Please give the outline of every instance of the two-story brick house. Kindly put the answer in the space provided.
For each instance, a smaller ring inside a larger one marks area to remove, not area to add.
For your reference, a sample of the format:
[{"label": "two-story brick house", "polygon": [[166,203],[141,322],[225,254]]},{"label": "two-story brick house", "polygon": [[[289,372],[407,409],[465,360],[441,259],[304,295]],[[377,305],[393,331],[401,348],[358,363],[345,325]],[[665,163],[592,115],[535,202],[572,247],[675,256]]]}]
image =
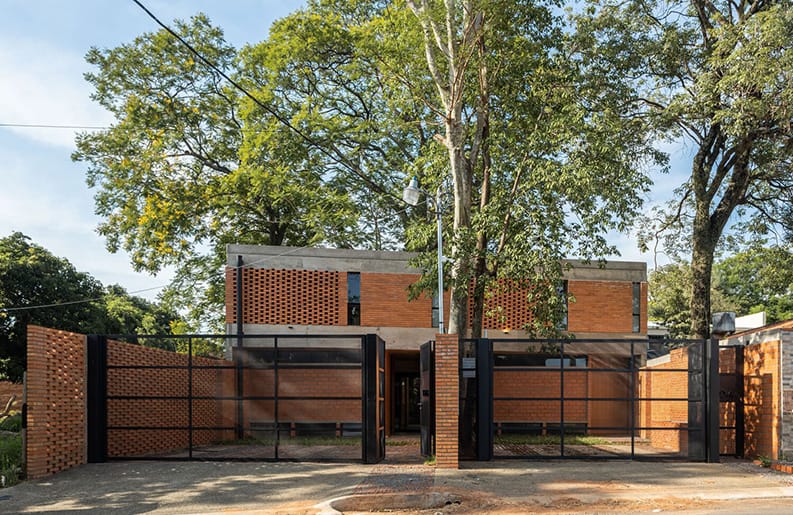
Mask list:
[{"label": "two-story brick house", "polygon": [[[386,343],[386,425],[389,433],[418,429],[418,408],[419,346],[437,334],[437,303],[429,295],[408,301],[408,287],[418,279],[420,272],[409,265],[412,253],[271,246],[230,245],[227,249],[226,318],[228,335],[237,333],[237,305],[241,305],[244,334],[277,334],[312,335],[377,333]],[[571,260],[564,276],[566,289],[576,301],[568,303],[567,330],[578,338],[642,339],[647,335],[647,284],[646,263],[610,261],[606,266]],[[493,339],[526,336],[521,329],[528,320],[525,295],[517,292],[489,298],[489,308],[499,307],[499,316],[485,319],[486,336]],[[242,296],[237,296],[237,270],[242,270]],[[449,305],[447,291],[445,305]]]}]

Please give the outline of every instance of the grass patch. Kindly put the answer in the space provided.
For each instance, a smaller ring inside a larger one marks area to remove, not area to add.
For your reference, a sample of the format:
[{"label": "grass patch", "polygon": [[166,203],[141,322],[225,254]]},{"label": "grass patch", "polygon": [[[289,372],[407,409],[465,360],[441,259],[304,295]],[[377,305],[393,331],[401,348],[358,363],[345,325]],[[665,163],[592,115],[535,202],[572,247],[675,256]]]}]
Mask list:
[{"label": "grass patch", "polygon": [[[331,436],[302,436],[293,438],[286,436],[282,436],[279,440],[279,445],[318,446],[361,446],[361,437],[343,437],[343,438]],[[275,438],[247,438],[245,439],[229,440],[220,442],[221,445],[240,445],[263,446],[275,446]]]},{"label": "grass patch", "polygon": [[[561,435],[519,435],[513,434],[511,435],[505,435],[495,436],[495,444],[501,444],[543,445],[561,445]],[[610,440],[600,437],[581,435],[565,435],[564,442],[567,445],[583,445],[587,446],[609,444]]]}]

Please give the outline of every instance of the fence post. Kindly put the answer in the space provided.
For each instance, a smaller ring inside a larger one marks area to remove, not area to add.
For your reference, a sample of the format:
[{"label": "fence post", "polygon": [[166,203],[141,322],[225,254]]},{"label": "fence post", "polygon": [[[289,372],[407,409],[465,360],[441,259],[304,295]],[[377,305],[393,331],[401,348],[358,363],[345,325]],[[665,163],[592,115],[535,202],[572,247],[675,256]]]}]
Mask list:
[{"label": "fence post", "polygon": [[707,446],[706,451],[707,462],[712,463],[718,463],[720,452],[720,387],[719,364],[719,338],[712,338],[706,341],[706,369],[707,373],[706,380],[707,395],[706,410],[706,428],[707,426],[706,438]]},{"label": "fence post", "polygon": [[100,335],[88,335],[86,340],[87,368],[87,462],[92,463],[106,462],[108,453],[107,444],[108,440],[107,435],[107,337]]},{"label": "fence post", "polygon": [[476,357],[477,363],[477,461],[490,461],[493,457],[493,381],[494,377],[493,346],[492,340],[480,339],[477,343]]},{"label": "fence post", "polygon": [[435,397],[436,427],[436,464],[438,468],[458,468],[459,460],[459,407],[460,403],[459,394],[460,379],[459,364],[459,342],[458,335],[452,334],[437,334],[436,338],[435,355],[435,379],[436,393]]}]

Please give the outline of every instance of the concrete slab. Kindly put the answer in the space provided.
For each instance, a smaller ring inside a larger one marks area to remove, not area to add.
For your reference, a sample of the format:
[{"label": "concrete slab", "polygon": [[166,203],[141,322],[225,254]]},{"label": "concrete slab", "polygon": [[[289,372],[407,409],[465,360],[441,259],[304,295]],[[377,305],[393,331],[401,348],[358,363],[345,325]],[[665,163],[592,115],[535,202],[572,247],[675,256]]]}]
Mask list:
[{"label": "concrete slab", "polygon": [[699,513],[721,510],[745,509],[747,513],[763,503],[775,505],[774,512],[793,513],[793,476],[775,472],[738,460],[717,464],[605,461],[503,461],[465,464],[461,470],[443,470],[417,464],[386,463],[377,465],[312,463],[121,462],[83,466],[43,480],[31,481],[0,491],[0,513],[108,513],[117,514],[156,513],[316,513],[321,502],[349,495],[381,496],[385,501],[392,492],[453,492],[462,495],[463,502],[430,513],[512,513],[570,511],[655,511],[695,510]]}]

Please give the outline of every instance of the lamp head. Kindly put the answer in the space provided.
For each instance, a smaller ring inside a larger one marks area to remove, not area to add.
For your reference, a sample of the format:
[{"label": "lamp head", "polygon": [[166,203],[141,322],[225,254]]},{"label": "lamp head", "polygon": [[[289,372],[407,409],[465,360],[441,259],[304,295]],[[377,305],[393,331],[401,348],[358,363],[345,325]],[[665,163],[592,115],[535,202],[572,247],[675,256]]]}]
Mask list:
[{"label": "lamp head", "polygon": [[423,192],[418,186],[417,178],[414,176],[411,180],[409,184],[403,191],[403,200],[408,204],[412,206],[416,206],[419,202],[421,196]]}]

